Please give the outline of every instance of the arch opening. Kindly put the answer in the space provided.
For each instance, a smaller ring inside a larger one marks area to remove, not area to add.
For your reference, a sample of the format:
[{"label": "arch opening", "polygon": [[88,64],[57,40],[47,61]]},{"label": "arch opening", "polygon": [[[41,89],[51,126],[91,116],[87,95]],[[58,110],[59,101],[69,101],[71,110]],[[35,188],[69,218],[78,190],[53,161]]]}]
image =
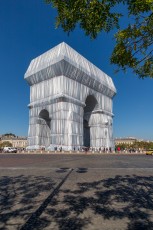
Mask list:
[{"label": "arch opening", "polygon": [[84,140],[83,140],[85,148],[86,147],[90,147],[90,128],[87,120],[84,119],[83,125],[84,127],[84,137],[83,135]]},{"label": "arch opening", "polygon": [[92,112],[93,111],[98,107],[98,103],[96,99],[93,95],[89,95],[86,99],[85,103],[86,105],[84,109],[84,113]]},{"label": "arch opening", "polygon": [[39,146],[46,147],[48,147],[50,144],[50,138],[51,134],[50,132],[51,126],[50,128],[51,119],[49,117],[49,113],[48,111],[44,109],[45,110],[41,110],[41,112],[39,114]]},{"label": "arch opening", "polygon": [[84,107],[84,111],[83,126],[83,145],[86,147],[90,147],[91,145],[91,134],[90,125],[89,123],[92,112],[96,109],[97,109],[98,105],[98,103],[96,99],[93,95],[89,95],[86,99],[85,104],[87,105]]}]

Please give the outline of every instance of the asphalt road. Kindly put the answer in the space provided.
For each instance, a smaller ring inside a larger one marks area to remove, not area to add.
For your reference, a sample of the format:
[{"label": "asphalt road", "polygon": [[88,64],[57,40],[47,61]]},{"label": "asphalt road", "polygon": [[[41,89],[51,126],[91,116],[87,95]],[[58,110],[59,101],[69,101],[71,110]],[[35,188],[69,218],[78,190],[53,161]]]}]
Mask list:
[{"label": "asphalt road", "polygon": [[64,167],[71,168],[111,168],[153,168],[153,156],[148,156],[144,154],[124,154],[116,154],[100,155],[72,154],[61,154],[56,154],[21,154],[0,154],[0,168],[13,167],[20,168],[24,167],[33,168],[60,168]]},{"label": "asphalt road", "polygon": [[59,154],[54,155],[44,154],[0,154],[0,229],[8,229],[12,230],[17,229],[35,229],[74,230],[92,230],[96,229],[111,230],[153,230],[153,156],[139,155],[81,155]]}]

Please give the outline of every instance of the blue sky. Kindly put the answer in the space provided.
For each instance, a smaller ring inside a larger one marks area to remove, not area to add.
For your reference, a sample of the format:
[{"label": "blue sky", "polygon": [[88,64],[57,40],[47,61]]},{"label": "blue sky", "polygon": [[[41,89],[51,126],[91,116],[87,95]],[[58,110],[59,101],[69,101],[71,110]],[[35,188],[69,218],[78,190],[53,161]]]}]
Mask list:
[{"label": "blue sky", "polygon": [[153,79],[146,79],[142,80],[135,76],[130,71],[126,73],[120,72],[117,74],[114,73],[115,67],[110,65],[109,58],[113,48],[114,42],[113,37],[113,33],[105,34],[100,34],[96,40],[91,40],[78,28],[72,33],[69,36],[60,29],[55,29],[55,21],[56,11],[49,6],[44,4],[43,0],[1,0],[0,3],[0,84],[0,134],[11,132],[16,134],[16,135],[27,136],[28,130],[28,110],[27,106],[29,102],[29,98],[30,94],[29,87],[24,79],[24,75],[31,60],[41,54],[50,49],[61,42],[65,42],[110,76],[111,76],[117,89],[117,94],[114,99],[113,110],[115,116],[114,119],[114,137],[128,137],[130,136],[148,140],[153,140],[153,106],[152,102],[153,98],[153,92],[152,88],[153,84]]}]

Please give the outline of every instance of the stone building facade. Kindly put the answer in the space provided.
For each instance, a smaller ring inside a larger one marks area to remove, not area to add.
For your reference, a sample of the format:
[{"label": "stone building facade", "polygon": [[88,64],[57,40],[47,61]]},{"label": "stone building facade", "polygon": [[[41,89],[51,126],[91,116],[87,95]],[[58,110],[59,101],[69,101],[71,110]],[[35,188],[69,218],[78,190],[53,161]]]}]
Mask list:
[{"label": "stone building facade", "polygon": [[17,148],[26,148],[27,146],[27,139],[26,137],[14,136],[6,136],[2,135],[0,138],[0,143],[8,142],[11,143],[12,147]]},{"label": "stone building facade", "polygon": [[124,144],[132,145],[133,144],[137,141],[139,141],[139,140],[133,137],[126,137],[124,138],[115,138],[114,142],[115,140],[115,145]]},{"label": "stone building facade", "polygon": [[112,125],[113,123],[112,100],[116,92],[112,79],[73,49],[64,42],[31,61],[24,78],[30,86],[30,104],[28,105],[29,109],[29,122],[28,145],[30,149],[37,149],[43,146],[47,149],[53,149],[58,146],[60,146],[66,150],[77,149],[84,146],[91,147],[113,148],[114,146]]}]

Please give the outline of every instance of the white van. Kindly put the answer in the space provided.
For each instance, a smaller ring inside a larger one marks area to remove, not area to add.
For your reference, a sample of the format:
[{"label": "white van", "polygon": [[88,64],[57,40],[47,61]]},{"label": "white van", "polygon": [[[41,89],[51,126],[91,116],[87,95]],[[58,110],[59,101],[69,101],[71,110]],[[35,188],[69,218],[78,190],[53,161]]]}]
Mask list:
[{"label": "white van", "polygon": [[12,153],[17,153],[17,149],[12,147],[4,147],[3,150],[3,152],[7,153],[5,152]]}]

